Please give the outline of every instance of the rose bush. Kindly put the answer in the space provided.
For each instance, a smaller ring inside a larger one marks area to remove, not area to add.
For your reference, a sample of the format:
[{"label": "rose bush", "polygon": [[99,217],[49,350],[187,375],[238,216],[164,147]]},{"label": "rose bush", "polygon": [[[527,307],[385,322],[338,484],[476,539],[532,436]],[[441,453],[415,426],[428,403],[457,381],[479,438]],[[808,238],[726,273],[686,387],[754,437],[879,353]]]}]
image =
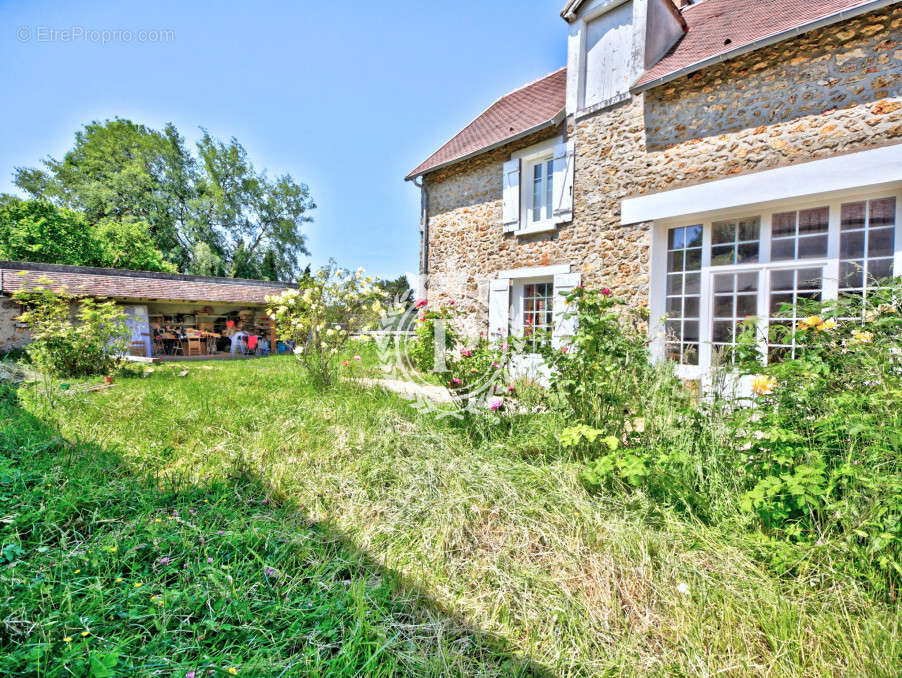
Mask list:
[{"label": "rose bush", "polygon": [[297,289],[289,289],[279,295],[267,297],[267,312],[275,322],[279,338],[294,345],[294,353],[311,381],[318,387],[326,387],[333,383],[340,366],[340,355],[351,333],[375,328],[385,311],[381,300],[383,292],[361,268],[354,272],[347,272],[331,263],[314,274],[301,280]]}]

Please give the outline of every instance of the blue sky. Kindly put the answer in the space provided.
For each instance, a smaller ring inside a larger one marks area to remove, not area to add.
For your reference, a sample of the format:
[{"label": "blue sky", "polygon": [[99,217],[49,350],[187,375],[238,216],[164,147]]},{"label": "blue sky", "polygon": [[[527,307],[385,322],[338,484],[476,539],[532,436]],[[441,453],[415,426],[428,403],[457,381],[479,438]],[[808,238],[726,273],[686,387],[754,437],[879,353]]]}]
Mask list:
[{"label": "blue sky", "polygon": [[[318,206],[307,234],[315,267],[334,257],[344,266],[361,266],[382,277],[417,269],[419,191],[402,177],[500,95],[566,64],[566,25],[558,14],[562,0],[432,0],[365,3],[302,0],[295,2],[54,2],[0,0],[0,69],[7,93],[0,111],[0,192],[13,192],[12,171],[15,166],[36,166],[45,155],[60,157],[72,146],[74,132],[85,122],[121,116],[158,128],[171,120],[193,145],[202,126],[219,138],[235,137],[246,147],[255,165],[277,175],[286,172],[309,185]],[[73,28],[89,31],[172,31],[170,41],[142,43],[79,38],[65,40],[50,31]]]}]

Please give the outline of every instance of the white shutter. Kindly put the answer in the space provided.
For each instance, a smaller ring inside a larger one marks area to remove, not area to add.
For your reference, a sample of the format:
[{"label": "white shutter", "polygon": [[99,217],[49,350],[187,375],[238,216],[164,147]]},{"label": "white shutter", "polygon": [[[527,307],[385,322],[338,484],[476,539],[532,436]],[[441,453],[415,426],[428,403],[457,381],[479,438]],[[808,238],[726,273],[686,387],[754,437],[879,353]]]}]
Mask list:
[{"label": "white shutter", "polygon": [[488,337],[490,341],[499,339],[507,336],[509,331],[509,307],[510,293],[509,278],[490,280],[489,297],[488,324]]},{"label": "white shutter", "polygon": [[520,159],[516,158],[504,163],[503,168],[503,228],[504,232],[518,231],[520,223]]},{"label": "white shutter", "polygon": [[552,344],[557,347],[566,344],[566,338],[571,337],[575,333],[577,321],[576,317],[564,318],[564,313],[576,310],[566,303],[565,295],[580,284],[581,274],[577,273],[562,273],[554,275],[553,292],[553,319]]},{"label": "white shutter", "polygon": [[563,143],[556,144],[554,150],[553,175],[554,223],[564,223],[572,220],[574,162],[575,147],[574,140]]}]

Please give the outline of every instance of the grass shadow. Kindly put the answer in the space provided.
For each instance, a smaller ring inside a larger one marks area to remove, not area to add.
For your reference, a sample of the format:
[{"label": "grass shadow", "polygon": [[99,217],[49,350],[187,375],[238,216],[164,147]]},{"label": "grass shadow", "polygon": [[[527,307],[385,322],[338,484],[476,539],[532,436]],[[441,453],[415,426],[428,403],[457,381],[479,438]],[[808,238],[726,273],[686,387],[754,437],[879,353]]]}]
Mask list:
[{"label": "grass shadow", "polygon": [[226,478],[208,478],[196,483],[184,476],[148,477],[131,468],[120,450],[62,437],[55,428],[22,406],[14,388],[0,384],[0,501],[3,572],[0,579],[7,592],[0,600],[0,673],[8,675],[162,675],[187,676],[240,674],[259,676],[546,676],[549,670],[517,655],[502,638],[472,627],[394,571],[383,566],[329,523],[312,521],[302,508],[274,498],[272,487],[246,469],[236,469]]}]

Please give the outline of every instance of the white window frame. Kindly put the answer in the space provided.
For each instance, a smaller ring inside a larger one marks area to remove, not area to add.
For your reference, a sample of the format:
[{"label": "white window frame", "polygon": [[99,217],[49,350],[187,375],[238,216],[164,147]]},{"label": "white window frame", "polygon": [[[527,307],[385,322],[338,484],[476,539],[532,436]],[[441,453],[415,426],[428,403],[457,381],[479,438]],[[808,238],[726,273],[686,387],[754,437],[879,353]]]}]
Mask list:
[{"label": "white window frame", "polygon": [[[667,255],[667,235],[670,228],[700,224],[703,228],[700,302],[699,353],[698,365],[679,365],[676,372],[681,378],[696,379],[704,377],[710,371],[712,355],[713,302],[712,283],[715,274],[759,271],[757,312],[761,331],[767,327],[769,315],[770,274],[773,270],[823,267],[822,300],[838,299],[839,281],[841,206],[846,203],[895,197],[896,203],[893,275],[902,275],[902,183],[897,182],[888,186],[860,188],[762,203],[654,221],[650,287],[650,327],[652,351],[657,360],[665,356],[664,316],[666,309]],[[798,211],[818,207],[828,207],[828,244],[826,257],[771,262],[771,219],[774,214],[789,211]],[[712,223],[720,220],[760,216],[760,245],[758,262],[711,266]]]},{"label": "white window frame", "polygon": [[[537,164],[553,162],[555,146],[563,141],[563,137],[559,136],[529,147],[511,155],[511,159],[520,159],[520,227],[516,232],[517,236],[556,231],[558,224],[554,214],[554,206],[555,196],[552,190],[551,216],[532,222],[533,192],[534,188],[533,169]],[[545,180],[551,181],[553,186],[553,175]]]}]

